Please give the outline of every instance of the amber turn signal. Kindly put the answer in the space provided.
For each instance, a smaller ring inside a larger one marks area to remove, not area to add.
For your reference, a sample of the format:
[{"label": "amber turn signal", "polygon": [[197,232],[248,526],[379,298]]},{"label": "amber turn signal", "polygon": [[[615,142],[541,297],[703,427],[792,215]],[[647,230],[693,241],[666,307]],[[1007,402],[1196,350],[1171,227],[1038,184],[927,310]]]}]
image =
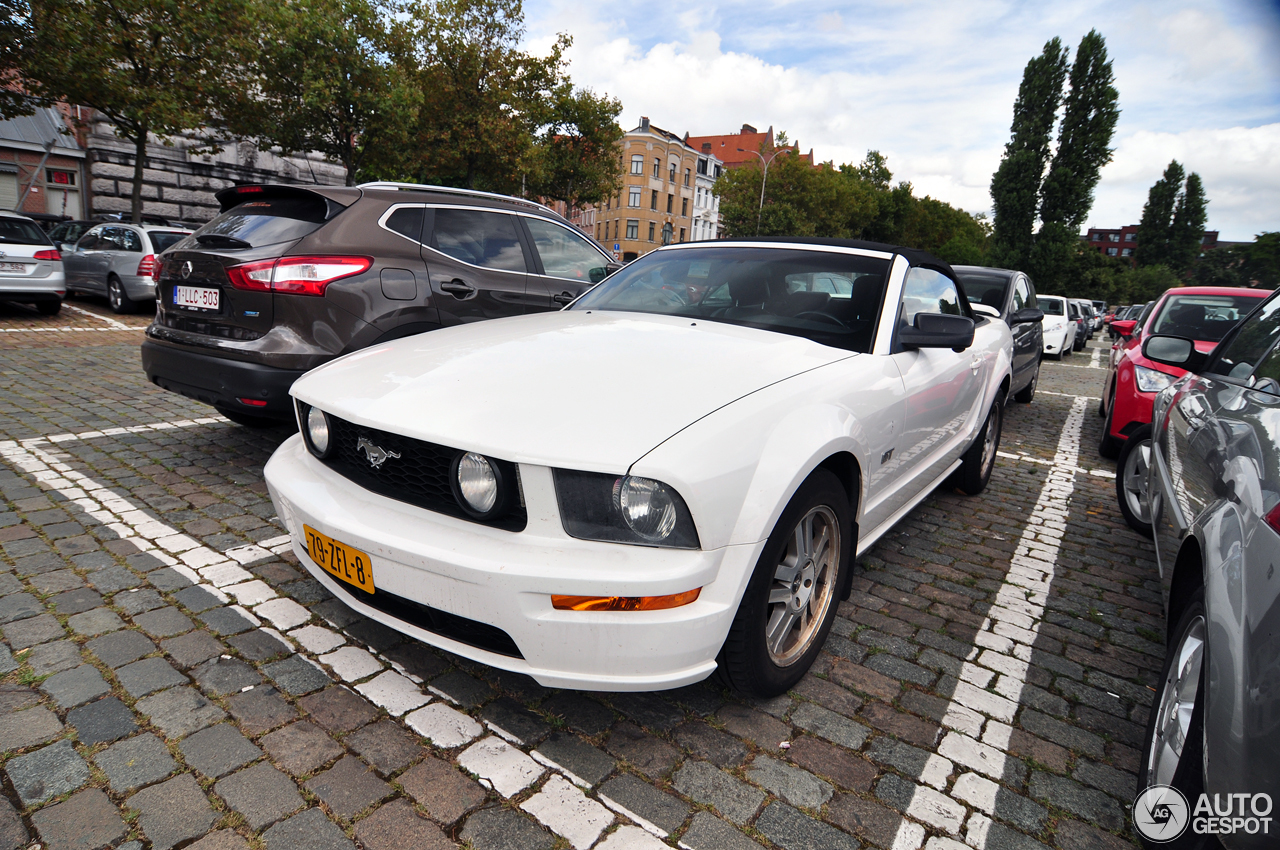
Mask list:
[{"label": "amber turn signal", "polygon": [[554,609],[559,610],[592,611],[620,611],[659,610],[680,607],[694,602],[699,596],[701,587],[689,591],[665,596],[633,597],[611,596],[606,597],[555,595],[551,596]]}]

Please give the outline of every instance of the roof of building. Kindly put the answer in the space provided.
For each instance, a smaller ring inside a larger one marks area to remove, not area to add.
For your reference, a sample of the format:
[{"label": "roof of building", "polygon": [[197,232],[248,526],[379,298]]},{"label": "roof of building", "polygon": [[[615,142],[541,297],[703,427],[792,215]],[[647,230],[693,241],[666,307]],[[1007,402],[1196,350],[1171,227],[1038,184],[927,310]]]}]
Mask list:
[{"label": "roof of building", "polygon": [[754,154],[763,148],[772,148],[774,144],[774,137],[772,125],[766,132],[760,132],[750,125],[745,124],[738,133],[721,135],[691,136],[686,142],[696,151],[712,154],[729,166],[737,165],[755,158]]},{"label": "roof of building", "polygon": [[32,115],[20,116],[0,121],[0,142],[7,141],[43,146],[50,141],[54,141],[53,150],[81,150],[74,136],[70,135],[60,113],[53,107],[38,108]]}]

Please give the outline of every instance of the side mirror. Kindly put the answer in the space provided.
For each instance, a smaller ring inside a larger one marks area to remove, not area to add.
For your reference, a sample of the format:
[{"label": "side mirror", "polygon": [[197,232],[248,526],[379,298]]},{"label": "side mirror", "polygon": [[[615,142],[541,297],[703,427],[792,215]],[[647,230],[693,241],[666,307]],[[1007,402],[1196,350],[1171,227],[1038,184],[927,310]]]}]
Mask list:
[{"label": "side mirror", "polygon": [[1119,321],[1113,321],[1110,326],[1111,330],[1126,338],[1131,337],[1137,325],[1137,320],[1123,320]]},{"label": "side mirror", "polygon": [[1013,313],[1010,317],[1010,325],[1014,325],[1040,322],[1044,317],[1043,311],[1037,308],[1027,307]]},{"label": "side mirror", "polygon": [[904,350],[924,348],[950,348],[956,351],[963,351],[972,345],[975,327],[974,321],[968,317],[933,313],[916,313],[913,326],[899,329],[899,341]]},{"label": "side mirror", "polygon": [[1192,340],[1180,337],[1155,334],[1148,337],[1142,344],[1142,351],[1145,357],[1155,362],[1197,373],[1207,361],[1207,355],[1197,351]]},{"label": "side mirror", "polygon": [[977,304],[971,303],[970,306],[972,311],[977,314],[988,317],[999,319],[999,311],[993,307],[983,304]]}]

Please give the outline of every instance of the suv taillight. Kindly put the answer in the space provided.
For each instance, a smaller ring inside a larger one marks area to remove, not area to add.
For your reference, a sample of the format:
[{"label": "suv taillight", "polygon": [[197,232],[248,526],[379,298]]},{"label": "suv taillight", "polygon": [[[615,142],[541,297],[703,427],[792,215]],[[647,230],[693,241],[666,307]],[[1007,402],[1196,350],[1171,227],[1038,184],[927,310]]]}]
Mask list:
[{"label": "suv taillight", "polygon": [[33,259],[38,260],[44,260],[59,261],[62,259],[59,250],[38,250],[33,255]]},{"label": "suv taillight", "polygon": [[156,257],[152,254],[148,254],[142,258],[135,274],[142,277],[158,277],[157,273],[158,267]]},{"label": "suv taillight", "polygon": [[266,260],[229,267],[226,271],[233,287],[238,289],[318,296],[323,296],[326,288],[332,282],[367,271],[372,266],[373,258],[360,256],[311,256],[307,257],[288,257],[277,260]]}]

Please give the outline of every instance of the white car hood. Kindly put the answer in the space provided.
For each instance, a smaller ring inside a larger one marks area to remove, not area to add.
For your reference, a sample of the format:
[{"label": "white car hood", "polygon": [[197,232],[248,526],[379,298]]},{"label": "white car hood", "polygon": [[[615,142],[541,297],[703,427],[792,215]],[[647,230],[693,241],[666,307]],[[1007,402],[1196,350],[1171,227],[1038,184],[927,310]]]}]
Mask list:
[{"label": "white car hood", "polygon": [[605,472],[621,472],[664,440],[701,417],[760,388],[814,368],[856,355],[799,337],[702,320],[631,313],[570,311],[524,316],[447,328],[379,345],[346,356],[307,373],[293,385],[293,396],[346,420],[387,431],[513,461]]}]

